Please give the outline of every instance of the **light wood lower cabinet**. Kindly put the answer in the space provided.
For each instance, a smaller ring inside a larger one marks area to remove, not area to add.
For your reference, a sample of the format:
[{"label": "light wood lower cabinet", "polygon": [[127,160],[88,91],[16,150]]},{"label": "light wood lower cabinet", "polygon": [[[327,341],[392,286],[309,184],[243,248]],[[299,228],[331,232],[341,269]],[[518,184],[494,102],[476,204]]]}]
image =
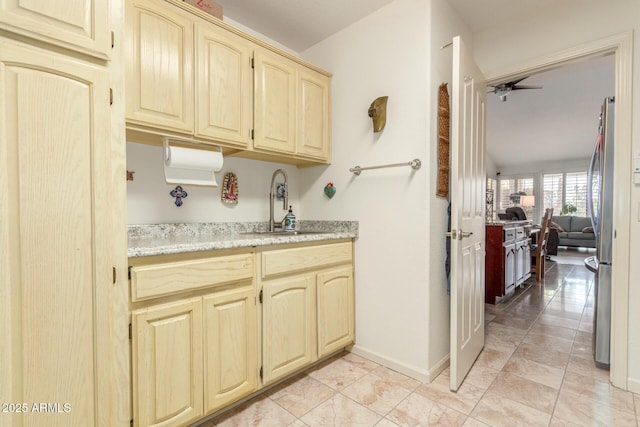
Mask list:
[{"label": "light wood lower cabinet", "polygon": [[249,394],[257,389],[257,337],[255,291],[253,286],[219,292],[203,297],[205,317],[204,353],[204,385],[205,415],[213,412]]},{"label": "light wood lower cabinet", "polygon": [[315,312],[315,274],[305,275],[272,280],[263,283],[263,383],[267,384],[276,379],[281,378],[311,363],[317,359],[315,348],[316,331]]},{"label": "light wood lower cabinet", "polygon": [[269,384],[276,382],[353,343],[354,327],[353,241],[341,241],[336,243],[284,245],[257,249],[217,251],[209,255],[177,255],[131,259],[132,357],[133,425],[170,427],[187,425],[216,412]]},{"label": "light wood lower cabinet", "polygon": [[353,266],[349,266],[328,270],[318,274],[317,279],[317,308],[318,352],[319,358],[328,355],[354,342],[355,321],[354,316],[354,297]]},{"label": "light wood lower cabinet", "polygon": [[191,298],[184,301],[156,306],[134,311],[132,315],[133,343],[133,386],[134,426],[181,426],[203,417],[203,388],[202,305],[202,298]]},{"label": "light wood lower cabinet", "polygon": [[321,358],[336,352],[354,342],[354,293],[353,270],[353,242],[339,242],[333,243],[264,249],[261,254],[261,279],[258,283],[263,293],[262,309],[263,317],[263,385],[275,382]]}]

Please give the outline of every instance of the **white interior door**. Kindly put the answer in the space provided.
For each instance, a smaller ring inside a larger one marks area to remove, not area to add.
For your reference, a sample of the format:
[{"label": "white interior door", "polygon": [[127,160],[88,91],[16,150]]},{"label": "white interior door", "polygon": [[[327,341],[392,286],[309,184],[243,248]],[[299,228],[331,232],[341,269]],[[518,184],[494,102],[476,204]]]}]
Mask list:
[{"label": "white interior door", "polygon": [[459,388],[484,345],[484,315],[485,277],[484,273],[485,243],[485,189],[486,181],[485,162],[486,82],[461,39],[458,35],[453,41],[453,64],[451,124],[452,128],[451,151],[451,290],[450,339],[450,388],[455,391]]}]

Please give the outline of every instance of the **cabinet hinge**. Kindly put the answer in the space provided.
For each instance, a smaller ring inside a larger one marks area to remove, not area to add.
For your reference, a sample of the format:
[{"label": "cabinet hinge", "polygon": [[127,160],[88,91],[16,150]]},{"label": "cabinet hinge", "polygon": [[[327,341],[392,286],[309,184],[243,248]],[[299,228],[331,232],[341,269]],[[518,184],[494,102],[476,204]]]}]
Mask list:
[{"label": "cabinet hinge", "polygon": [[255,68],[254,58],[252,58],[254,57],[250,58],[250,65],[252,69]]},{"label": "cabinet hinge", "polygon": [[128,266],[128,280],[132,280],[131,279],[132,275],[131,277],[132,266]]},{"label": "cabinet hinge", "polygon": [[254,129],[251,129],[250,132],[250,136],[253,141],[254,139]]},{"label": "cabinet hinge", "polygon": [[261,380],[263,379],[263,367],[261,366],[259,371],[259,375]]},{"label": "cabinet hinge", "polygon": [[133,427],[134,423],[134,421],[132,418],[130,421],[130,426]]},{"label": "cabinet hinge", "polygon": [[132,325],[133,324],[129,323],[129,340],[132,340]]},{"label": "cabinet hinge", "polygon": [[263,303],[263,292],[264,291],[260,290],[259,295],[259,302],[262,303]]},{"label": "cabinet hinge", "polygon": [[112,266],[112,278],[113,282],[111,283],[115,284],[117,280],[117,277],[115,265],[113,268]]},{"label": "cabinet hinge", "polygon": [[111,48],[114,48],[115,42],[114,44],[115,39],[115,35],[113,31],[111,31]]},{"label": "cabinet hinge", "polygon": [[109,97],[110,105],[114,104],[113,103],[113,90],[111,87],[109,90]]}]

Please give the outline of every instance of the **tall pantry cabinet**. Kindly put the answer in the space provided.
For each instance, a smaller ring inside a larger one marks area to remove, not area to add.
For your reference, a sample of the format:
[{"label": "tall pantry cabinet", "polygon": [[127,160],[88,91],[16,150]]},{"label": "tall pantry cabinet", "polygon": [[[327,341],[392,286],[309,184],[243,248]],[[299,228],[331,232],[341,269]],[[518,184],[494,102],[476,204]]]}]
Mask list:
[{"label": "tall pantry cabinet", "polygon": [[122,0],[100,1],[90,0],[6,1],[0,3],[0,182],[0,376],[0,395],[3,405],[0,426],[123,426],[129,424],[128,389],[126,250],[123,71],[119,48],[111,45],[122,36]]}]

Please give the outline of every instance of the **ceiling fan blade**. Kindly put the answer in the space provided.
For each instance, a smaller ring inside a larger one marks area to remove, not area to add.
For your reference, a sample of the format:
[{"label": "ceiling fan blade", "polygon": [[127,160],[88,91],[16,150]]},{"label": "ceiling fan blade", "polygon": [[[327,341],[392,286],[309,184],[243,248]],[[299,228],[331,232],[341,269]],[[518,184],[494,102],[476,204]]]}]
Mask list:
[{"label": "ceiling fan blade", "polygon": [[540,86],[522,85],[518,85],[520,86],[516,86],[512,87],[512,90],[529,89],[541,89],[544,87]]},{"label": "ceiling fan blade", "polygon": [[504,85],[513,87],[514,86],[518,84],[520,82],[524,80],[530,76],[526,76],[519,79],[514,80],[510,82],[504,83]]}]

